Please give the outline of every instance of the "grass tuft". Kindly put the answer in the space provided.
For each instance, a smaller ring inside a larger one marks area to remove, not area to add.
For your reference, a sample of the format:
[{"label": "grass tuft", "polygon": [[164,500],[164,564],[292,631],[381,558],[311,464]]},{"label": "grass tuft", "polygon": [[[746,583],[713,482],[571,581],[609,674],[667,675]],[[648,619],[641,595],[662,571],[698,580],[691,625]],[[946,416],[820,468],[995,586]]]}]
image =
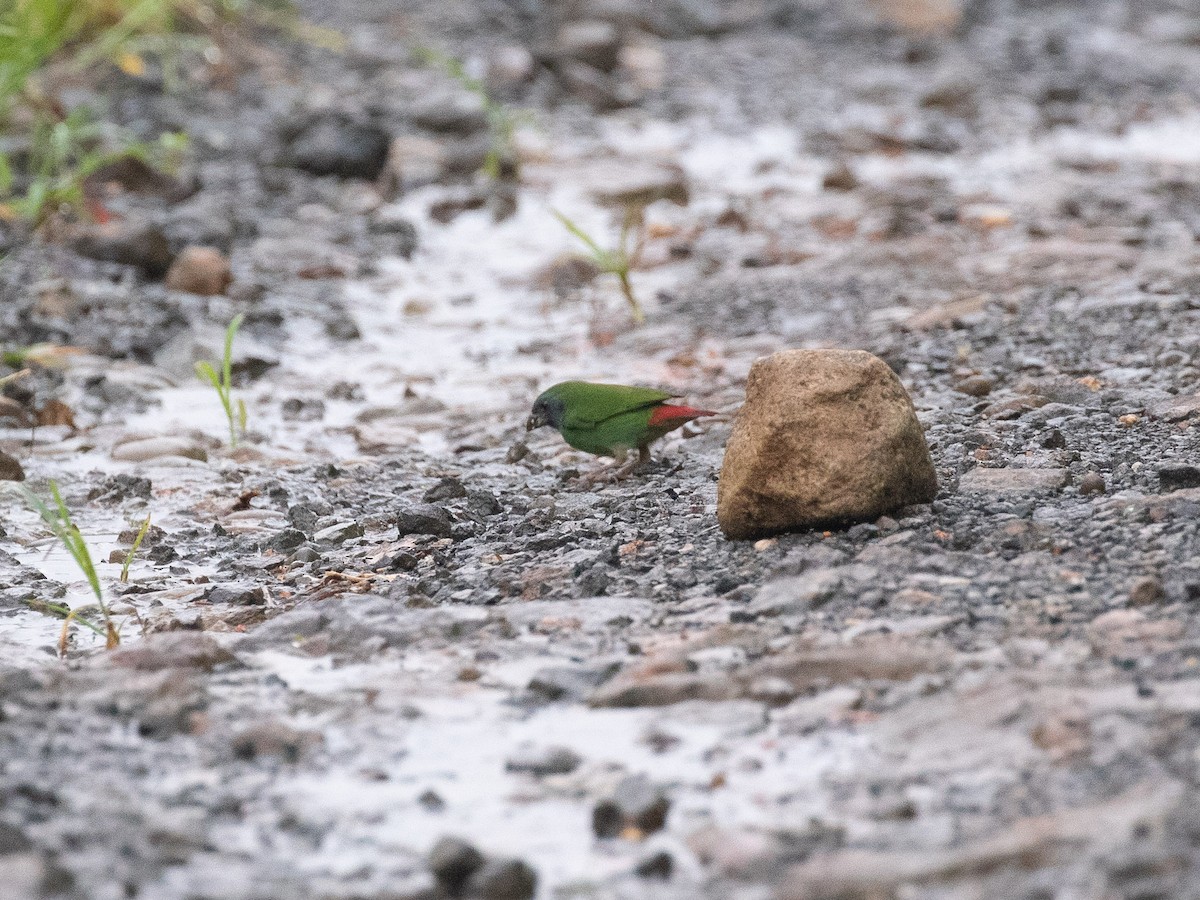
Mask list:
[{"label": "grass tuft", "polygon": [[307,25],[299,19],[290,0],[0,0],[0,128],[9,140],[0,142],[0,202],[0,218],[22,219],[38,225],[56,211],[91,213],[83,195],[83,183],[90,173],[122,157],[135,156],[154,166],[156,157],[168,167],[187,145],[182,134],[169,133],[148,144],[136,141],[123,129],[94,123],[85,109],[66,112],[53,91],[49,71],[80,72],[103,62],[135,78],[146,74],[148,57],[157,60],[167,89],[180,86],[180,59],[185,52],[202,53],[221,40],[225,23],[246,22],[285,32],[312,43],[331,47],[342,39],[336,32]]},{"label": "grass tuft", "polygon": [[440,70],[481,100],[489,127],[490,141],[488,150],[481,170],[485,176],[493,180],[504,178],[519,180],[519,156],[516,149],[515,138],[517,127],[530,120],[530,114],[525,111],[512,109],[492,97],[483,81],[468,73],[462,60],[428,47],[415,47],[414,53],[423,64]]},{"label": "grass tuft", "polygon": [[59,646],[61,654],[65,654],[68,631],[71,621],[77,621],[105,638],[107,649],[112,649],[120,644],[119,633],[114,624],[87,544],[71,515],[61,496],[56,482],[52,480],[49,484],[53,504],[48,504],[23,484],[17,487],[29,506],[40,515],[43,521],[68,551],[84,575],[96,597],[97,605],[102,617],[102,627],[93,623],[82,615],[83,609],[71,610],[64,605],[43,603],[37,608],[55,615],[65,615]]},{"label": "grass tuft", "polygon": [[129,578],[129,570],[139,548],[151,524],[151,517],[148,515],[143,522],[124,560],[119,579],[120,583],[127,583]]},{"label": "grass tuft", "polygon": [[642,324],[645,320],[645,314],[636,296],[630,275],[630,271],[639,253],[640,246],[636,245],[631,250],[630,243],[632,236],[640,224],[640,215],[632,208],[627,211],[616,248],[609,250],[605,249],[591,236],[572,220],[557,210],[550,210],[567,230],[585,245],[590,259],[602,273],[611,274],[617,277],[621,291],[629,306],[634,324]]},{"label": "grass tuft", "polygon": [[124,158],[135,158],[153,167],[165,170],[176,168],[187,144],[186,136],[181,133],[164,133],[153,144],[135,140],[122,129],[93,121],[86,109],[80,108],[60,119],[45,113],[38,113],[29,136],[29,147],[21,179],[17,178],[9,161],[0,154],[0,196],[11,198],[3,206],[14,217],[38,224],[57,211],[91,214],[99,209],[94,203],[89,204],[85,191],[85,182],[93,173]]},{"label": "grass tuft", "polygon": [[244,403],[240,398],[234,404],[232,396],[232,348],[235,337],[244,320],[244,314],[239,313],[232,320],[226,330],[223,358],[220,373],[208,360],[195,363],[195,370],[198,376],[213,387],[218,396],[228,421],[231,447],[237,448],[239,434],[245,432],[247,421],[247,411]]}]

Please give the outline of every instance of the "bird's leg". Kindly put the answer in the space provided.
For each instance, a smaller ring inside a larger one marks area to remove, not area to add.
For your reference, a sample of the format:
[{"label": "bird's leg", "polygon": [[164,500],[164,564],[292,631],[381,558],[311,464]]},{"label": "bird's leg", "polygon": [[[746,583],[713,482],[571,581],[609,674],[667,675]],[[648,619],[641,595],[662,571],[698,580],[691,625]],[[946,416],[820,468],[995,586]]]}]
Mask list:
[{"label": "bird's leg", "polygon": [[649,459],[649,452],[647,448],[639,448],[639,456],[635,459],[629,461],[629,448],[621,447],[615,447],[613,453],[615,466],[605,466],[579,477],[580,482],[591,485],[602,483],[613,483],[625,479],[639,470]]},{"label": "bird's leg", "polygon": [[638,448],[638,454],[637,458],[624,462],[629,453],[625,452],[618,461],[619,465],[614,474],[614,480],[621,480],[642,471],[650,462],[650,453],[648,447],[643,446]]},{"label": "bird's leg", "polygon": [[617,466],[602,465],[591,471],[580,475],[577,480],[581,485],[592,486],[604,483],[612,483],[618,480],[620,467],[624,462],[627,452],[624,448],[617,448],[613,455]]}]

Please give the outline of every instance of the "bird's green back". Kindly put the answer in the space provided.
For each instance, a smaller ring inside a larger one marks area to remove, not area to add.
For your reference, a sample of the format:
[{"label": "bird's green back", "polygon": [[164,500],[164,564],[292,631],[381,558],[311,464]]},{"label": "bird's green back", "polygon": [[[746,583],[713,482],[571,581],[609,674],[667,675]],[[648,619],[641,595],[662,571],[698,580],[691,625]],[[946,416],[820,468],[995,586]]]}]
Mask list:
[{"label": "bird's green back", "polygon": [[566,414],[564,426],[587,428],[621,414],[658,405],[671,398],[673,394],[653,389],[613,384],[597,384],[575,381],[559,383],[546,390],[543,395],[555,397],[564,402]]}]

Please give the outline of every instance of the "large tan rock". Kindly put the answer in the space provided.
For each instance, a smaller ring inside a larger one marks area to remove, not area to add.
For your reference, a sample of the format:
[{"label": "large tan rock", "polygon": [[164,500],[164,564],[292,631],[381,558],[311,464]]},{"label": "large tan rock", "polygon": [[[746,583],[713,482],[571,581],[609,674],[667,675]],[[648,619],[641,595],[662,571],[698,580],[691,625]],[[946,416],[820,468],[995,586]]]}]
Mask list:
[{"label": "large tan rock", "polygon": [[879,358],[861,351],[825,350],[789,350],[755,361],[749,374],[746,401],[739,412],[727,447],[718,489],[718,520],[725,535],[738,540],[787,531],[873,519],[902,506],[932,501],[937,491],[936,476],[924,437],[907,393],[892,370]]}]

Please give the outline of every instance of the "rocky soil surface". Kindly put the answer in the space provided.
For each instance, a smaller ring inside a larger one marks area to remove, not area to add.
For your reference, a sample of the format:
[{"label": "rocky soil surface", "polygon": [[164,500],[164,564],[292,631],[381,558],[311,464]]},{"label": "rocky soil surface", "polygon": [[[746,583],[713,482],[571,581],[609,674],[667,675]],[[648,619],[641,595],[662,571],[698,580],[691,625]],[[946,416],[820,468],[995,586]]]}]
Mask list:
[{"label": "rocky soil surface", "polygon": [[[621,898],[787,900],[818,898],[1179,898],[1200,896],[1200,11],[1186,0],[970,0],[949,33],[899,31],[915,4],[812,0],[453,3],[361,1],[304,5],[309,20],[347,35],[343,53],[263,35],[235,38],[170,92],[153,73],[71,90],[141,134],[186,127],[193,157],[174,182],[113,173],[110,224],[37,240],[1,223],[0,325],[6,346],[53,342],[87,351],[6,386],[0,443],[40,494],[55,479],[98,560],[124,636],[116,651],[76,627],[65,660],[56,655],[61,623],[36,601],[89,602],[82,576],[16,494],[0,499],[0,859],[6,896],[117,898]],[[910,392],[939,476],[937,499],[841,530],[729,542],[716,526],[716,474],[752,360],[786,346],[863,349],[884,358]],[[541,387],[573,377],[661,385],[722,414],[669,437],[646,474],[612,486],[579,479],[596,465],[545,431],[526,443],[521,421]],[[635,279],[649,322],[632,329],[615,280],[564,256],[577,248],[555,208],[611,245],[628,202],[646,206]],[[477,175],[493,149],[487,108],[417,47],[458,56],[518,118],[519,181]],[[235,348],[235,393],[247,401],[249,435],[232,451],[217,397],[191,373],[195,359],[218,357],[225,324],[246,314]],[[125,585],[115,576],[144,516],[154,522]]]}]

